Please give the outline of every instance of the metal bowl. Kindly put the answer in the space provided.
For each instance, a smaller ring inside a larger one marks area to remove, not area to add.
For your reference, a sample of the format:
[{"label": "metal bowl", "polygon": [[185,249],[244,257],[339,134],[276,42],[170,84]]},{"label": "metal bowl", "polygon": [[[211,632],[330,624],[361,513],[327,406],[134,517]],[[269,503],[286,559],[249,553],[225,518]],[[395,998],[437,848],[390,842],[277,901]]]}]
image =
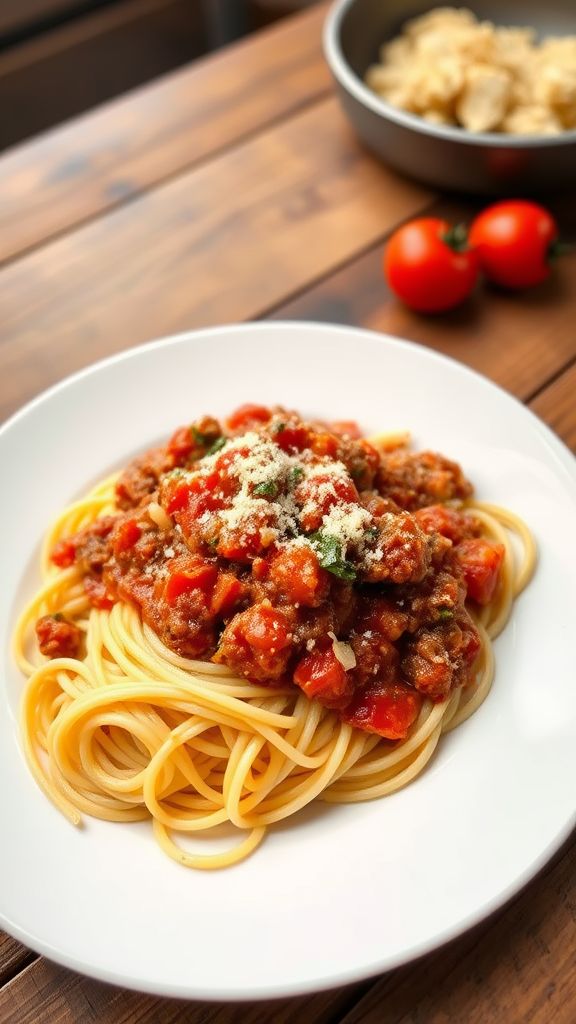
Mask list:
[{"label": "metal bowl", "polygon": [[[388,163],[404,173],[433,186],[475,193],[530,193],[570,188],[576,186],[576,131],[570,130],[556,136],[524,136],[499,133],[473,133],[461,128],[434,125],[417,116],[393,107],[373,93],[362,81],[366,68],[377,60],[380,44],[398,34],[407,19],[441,5],[444,0],[433,3],[422,0],[337,0],[329,12],[324,29],[324,51],[336,83],[342,104],[361,139]],[[573,0],[473,0],[471,7],[480,18],[505,25],[534,26],[539,36],[576,33]]]}]

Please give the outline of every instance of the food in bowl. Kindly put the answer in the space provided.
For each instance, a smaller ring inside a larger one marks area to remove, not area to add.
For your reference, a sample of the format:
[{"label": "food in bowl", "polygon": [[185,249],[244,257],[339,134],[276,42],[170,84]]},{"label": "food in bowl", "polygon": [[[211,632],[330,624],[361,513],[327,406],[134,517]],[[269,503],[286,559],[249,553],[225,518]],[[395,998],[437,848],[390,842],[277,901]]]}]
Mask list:
[{"label": "food in bowl", "polygon": [[516,135],[555,135],[576,127],[576,36],[548,37],[537,43],[534,29],[527,27],[500,27],[489,21],[479,21],[472,11],[462,8],[440,7],[405,23],[400,35],[381,46],[379,63],[370,66],[364,76],[367,86],[393,106],[421,116],[433,124],[458,126],[473,132],[503,132]]}]

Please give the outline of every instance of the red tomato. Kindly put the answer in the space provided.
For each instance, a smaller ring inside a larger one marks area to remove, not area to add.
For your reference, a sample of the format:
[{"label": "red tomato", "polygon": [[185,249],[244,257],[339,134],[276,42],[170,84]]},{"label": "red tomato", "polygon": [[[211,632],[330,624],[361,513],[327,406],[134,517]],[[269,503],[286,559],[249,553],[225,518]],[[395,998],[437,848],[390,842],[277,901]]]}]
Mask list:
[{"label": "red tomato", "polygon": [[271,413],[269,409],[263,406],[250,403],[246,403],[235,410],[227,420],[227,426],[230,431],[234,433],[240,433],[254,427],[268,422],[271,417]]},{"label": "red tomato", "polygon": [[555,220],[547,210],[535,203],[522,200],[500,202],[490,206],[475,218],[470,229],[469,242],[477,253],[481,269],[489,280],[499,285],[512,289],[531,287],[544,281],[550,275],[550,259],[553,254],[553,244],[558,238],[558,228]]},{"label": "red tomato", "polygon": [[62,539],[56,543],[50,555],[51,561],[60,568],[66,568],[72,565],[75,560],[75,546],[69,539]]},{"label": "red tomato", "polygon": [[40,618],[36,624],[36,633],[38,640],[40,652],[50,658],[75,658],[78,654],[82,633],[76,625],[56,616],[47,615]]},{"label": "red tomato", "polygon": [[349,420],[351,421],[332,421],[328,423],[329,429],[335,434],[339,436],[346,436],[352,439],[359,439],[362,437],[362,433],[356,421]]},{"label": "red tomato", "polygon": [[213,588],[217,575],[217,569],[215,565],[201,562],[195,566],[191,566],[188,570],[176,570],[167,578],[164,593],[167,603],[173,604],[181,594],[195,590],[200,590],[205,594]]},{"label": "red tomato", "polygon": [[[301,506],[312,506],[305,513],[302,509],[300,519],[302,527],[306,532],[318,529],[322,523],[323,518],[333,506],[342,503],[349,503],[356,504],[360,499],[355,485],[351,479],[332,478],[328,473],[320,474],[306,479],[299,483],[295,490],[295,500]],[[326,487],[327,483],[331,488]]]},{"label": "red tomato", "polygon": [[219,573],[212,596],[211,603],[211,611],[213,615],[219,615],[228,611],[244,596],[245,589],[241,582],[232,574],[226,573]]},{"label": "red tomato", "polygon": [[308,698],[317,698],[324,704],[338,703],[348,692],[350,685],[345,669],[335,655],[331,646],[328,650],[307,653],[299,662],[294,673],[293,680],[304,692]]},{"label": "red tomato", "polygon": [[170,454],[174,456],[177,461],[185,460],[187,456],[191,453],[194,446],[191,429],[189,426],[183,426],[176,430],[168,443],[167,450]]},{"label": "red tomato", "polygon": [[272,560],[270,571],[271,578],[278,588],[291,602],[310,607],[318,606],[326,596],[329,584],[326,571],[320,567],[316,554],[308,548],[303,547],[280,551]]},{"label": "red tomato", "polygon": [[279,429],[275,431],[274,441],[285,451],[290,451],[294,450],[301,451],[309,446],[310,440],[309,431],[303,425],[289,426],[285,426],[281,425]]},{"label": "red tomato", "polygon": [[422,698],[414,689],[401,682],[396,683],[377,683],[371,689],[358,691],[355,695],[352,702],[341,714],[344,721],[353,726],[362,730],[375,733],[387,739],[394,740],[403,739],[416,719],[420,710]]},{"label": "red tomato", "polygon": [[114,604],[114,599],[113,595],[109,593],[103,580],[90,576],[86,576],[83,581],[83,587],[93,607],[103,610],[110,610]]},{"label": "red tomato", "polygon": [[114,554],[117,555],[133,547],[140,537],[142,532],[137,522],[133,519],[128,519],[118,526],[114,539]]},{"label": "red tomato", "polygon": [[459,543],[465,537],[474,531],[474,524],[472,520],[459,510],[443,505],[430,505],[416,511],[414,516],[422,529],[429,534],[436,532],[449,539],[455,544]]},{"label": "red tomato", "polygon": [[436,218],[420,218],[402,226],[390,238],[384,254],[384,272],[389,285],[393,292],[410,307],[419,312],[431,313],[449,310],[462,302],[471,294],[478,278],[478,256],[468,246],[465,239],[444,220]]},{"label": "red tomato", "polygon": [[275,652],[282,649],[290,644],[290,633],[288,620],[282,611],[274,608],[268,603],[263,602],[259,605],[254,605],[245,612],[243,618],[243,626],[244,638],[249,645],[257,650]]},{"label": "red tomato", "polygon": [[494,595],[498,581],[499,575],[505,552],[503,545],[490,542],[482,538],[473,538],[462,541],[456,548],[456,555],[464,574],[468,596],[481,605],[488,604]]}]

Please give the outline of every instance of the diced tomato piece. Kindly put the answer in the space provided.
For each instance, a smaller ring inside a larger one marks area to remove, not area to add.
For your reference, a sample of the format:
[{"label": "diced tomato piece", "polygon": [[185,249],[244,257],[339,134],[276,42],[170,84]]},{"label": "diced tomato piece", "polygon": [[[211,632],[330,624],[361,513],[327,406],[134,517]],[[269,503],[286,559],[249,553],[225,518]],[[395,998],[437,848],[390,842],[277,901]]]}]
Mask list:
[{"label": "diced tomato piece", "polygon": [[377,734],[387,739],[396,740],[405,738],[410,728],[418,716],[423,698],[412,688],[401,682],[395,683],[382,683],[366,690],[357,691],[351,703],[341,714],[342,719],[356,728]]},{"label": "diced tomato piece", "polygon": [[164,507],[168,515],[173,515],[175,512],[180,511],[186,507],[192,492],[191,483],[187,480],[182,480],[175,476],[164,482],[162,489],[162,499]]},{"label": "diced tomato piece", "polygon": [[241,528],[229,531],[224,531],[218,541],[216,551],[219,556],[229,561],[247,563],[260,554],[263,547],[258,530],[248,533]]},{"label": "diced tomato piece", "polygon": [[258,605],[254,605],[243,614],[243,631],[246,642],[253,648],[263,651],[278,651],[290,645],[290,633],[288,620],[282,611],[273,607],[269,602],[263,602]]},{"label": "diced tomato piece", "polygon": [[60,568],[65,568],[69,567],[74,563],[76,554],[75,546],[70,539],[62,539],[56,543],[50,555],[51,561]]},{"label": "diced tomato piece", "polygon": [[173,604],[181,594],[195,590],[199,590],[206,594],[212,589],[216,581],[218,570],[213,563],[204,562],[185,570],[175,570],[167,579],[164,590],[164,595],[168,603]]},{"label": "diced tomato piece", "polygon": [[481,605],[487,605],[492,599],[496,590],[505,553],[505,549],[502,544],[490,542],[483,538],[470,538],[461,542],[456,549],[457,559],[463,571],[469,597]]},{"label": "diced tomato piece", "polygon": [[251,426],[268,423],[272,415],[270,410],[264,406],[250,403],[245,403],[235,410],[227,420],[227,426],[230,431],[236,433],[247,429]]},{"label": "diced tomato piece", "polygon": [[472,621],[467,626],[461,621],[459,624],[462,631],[461,657],[466,665],[473,665],[481,649],[481,639],[479,634]]},{"label": "diced tomato piece", "polygon": [[241,582],[232,574],[228,573],[220,573],[217,578],[212,595],[211,602],[211,612],[215,615],[219,615],[230,610],[241,598],[244,595],[245,589]]},{"label": "diced tomato piece", "polygon": [[291,602],[310,607],[316,607],[326,595],[329,587],[328,574],[320,566],[316,555],[308,546],[281,551],[273,558],[270,569],[270,577],[279,589]]},{"label": "diced tomato piece", "polygon": [[359,439],[362,437],[362,433],[356,421],[342,421],[332,421],[328,423],[329,429],[335,434],[339,436],[346,436],[352,439]]},{"label": "diced tomato piece", "polygon": [[134,546],[142,534],[141,528],[134,519],[128,519],[119,525],[116,531],[114,539],[114,554],[118,555]]},{"label": "diced tomato piece", "polygon": [[267,578],[269,571],[269,563],[265,558],[259,557],[255,557],[252,563],[252,576],[257,580],[261,581]]},{"label": "diced tomato piece", "polygon": [[316,698],[328,705],[336,704],[349,693],[351,682],[341,662],[336,658],[333,650],[331,646],[327,649],[309,652],[301,659],[296,667],[293,677],[294,682],[300,687],[309,698]]},{"label": "diced tomato piece", "polygon": [[356,628],[358,634],[368,630],[382,636],[392,643],[398,640],[406,630],[410,617],[404,612],[396,607],[393,602],[383,597],[377,596],[365,598],[362,604]]},{"label": "diced tomato piece", "polygon": [[324,517],[333,506],[342,503],[359,503],[358,491],[351,479],[334,477],[327,473],[313,476],[299,483],[294,493],[297,503],[302,506],[312,503],[313,507],[305,515],[301,515],[301,526],[306,531],[311,531],[319,528]]},{"label": "diced tomato piece", "polygon": [[476,524],[472,517],[458,510],[442,505],[431,505],[417,510],[414,514],[420,526],[426,533],[431,534],[435,532],[449,539],[456,545],[465,538],[470,537],[476,532]]},{"label": "diced tomato piece", "polygon": [[310,446],[312,451],[319,456],[327,456],[331,458],[337,457],[339,444],[337,439],[332,433],[314,433],[311,438]]},{"label": "diced tomato piece", "polygon": [[294,450],[301,451],[309,447],[310,441],[310,435],[308,429],[302,425],[294,426],[283,426],[278,430],[274,432],[274,441],[285,451],[290,451]]},{"label": "diced tomato piece", "polygon": [[168,443],[167,449],[169,453],[173,455],[177,461],[183,461],[190,455],[194,447],[194,443],[192,433],[190,426],[182,426],[175,431]]},{"label": "diced tomato piece", "polygon": [[40,652],[50,658],[57,658],[64,657],[75,658],[79,651],[81,636],[81,631],[76,625],[58,616],[47,615],[40,618],[35,625]]},{"label": "diced tomato piece", "polygon": [[90,576],[86,576],[83,581],[83,586],[86,593],[92,606],[101,610],[110,610],[114,604],[114,596],[108,591],[104,582],[102,579]]}]

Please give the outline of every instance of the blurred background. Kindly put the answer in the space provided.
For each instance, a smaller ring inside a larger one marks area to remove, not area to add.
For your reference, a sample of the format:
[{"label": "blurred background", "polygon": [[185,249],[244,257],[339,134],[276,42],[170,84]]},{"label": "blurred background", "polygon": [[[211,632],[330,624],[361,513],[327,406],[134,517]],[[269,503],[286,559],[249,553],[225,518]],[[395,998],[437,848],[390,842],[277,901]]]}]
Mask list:
[{"label": "blurred background", "polygon": [[313,4],[316,0],[0,0],[0,150],[5,148],[230,42]]}]

